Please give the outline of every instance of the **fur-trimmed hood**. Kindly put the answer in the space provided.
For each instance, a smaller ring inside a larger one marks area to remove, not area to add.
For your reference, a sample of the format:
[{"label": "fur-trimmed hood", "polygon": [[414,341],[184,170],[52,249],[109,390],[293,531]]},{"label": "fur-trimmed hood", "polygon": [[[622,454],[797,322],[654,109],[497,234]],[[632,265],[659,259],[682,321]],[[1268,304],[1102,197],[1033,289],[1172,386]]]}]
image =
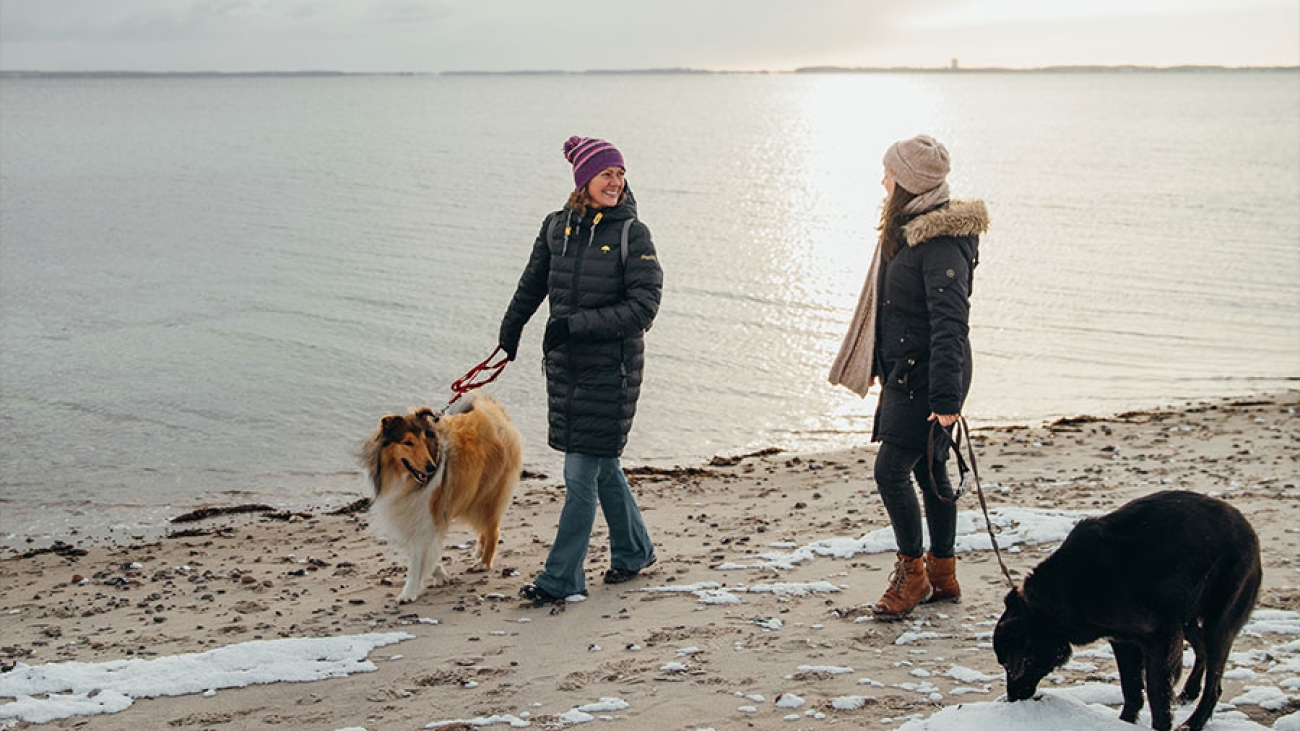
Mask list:
[{"label": "fur-trimmed hood", "polygon": [[986,232],[989,225],[989,216],[984,202],[980,200],[952,200],[946,206],[921,214],[903,226],[903,230],[908,246],[915,246],[928,240],[942,236],[977,236]]}]

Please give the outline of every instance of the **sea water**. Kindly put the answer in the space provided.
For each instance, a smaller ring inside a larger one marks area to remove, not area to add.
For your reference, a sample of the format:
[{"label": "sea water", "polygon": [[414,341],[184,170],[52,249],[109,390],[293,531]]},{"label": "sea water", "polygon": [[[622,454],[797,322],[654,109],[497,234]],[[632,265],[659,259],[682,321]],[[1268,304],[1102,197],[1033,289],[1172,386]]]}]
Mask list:
[{"label": "sea water", "polygon": [[[617,143],[666,274],[662,310],[647,337],[645,383],[626,463],[686,463],[768,447],[810,452],[869,442],[873,402],[827,384],[825,376],[850,319],[871,253],[882,195],[880,157],[889,143],[925,131],[944,141],[953,155],[953,196],[986,200],[993,224],[982,241],[971,314],[975,380],[965,412],[973,425],[1117,411],[1295,386],[1300,373],[1300,71],[1247,72],[241,77],[201,78],[4,78],[0,89],[0,537],[145,530],[198,505],[267,502],[287,507],[345,503],[367,494],[356,451],[384,413],[448,402],[451,382],[493,351],[499,323],[545,213],[561,206],[573,181],[560,147],[570,134],[602,136]],[[522,431],[528,466],[555,475],[560,457],[546,447],[544,386],[539,349],[545,305],[526,330],[520,355],[488,391],[504,402]]]}]

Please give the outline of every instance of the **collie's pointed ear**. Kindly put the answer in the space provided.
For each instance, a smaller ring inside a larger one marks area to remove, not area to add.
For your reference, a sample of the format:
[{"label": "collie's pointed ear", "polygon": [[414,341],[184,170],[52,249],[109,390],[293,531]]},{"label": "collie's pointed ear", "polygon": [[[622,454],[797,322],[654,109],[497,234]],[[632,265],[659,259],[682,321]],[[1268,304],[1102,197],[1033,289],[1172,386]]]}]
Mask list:
[{"label": "collie's pointed ear", "polygon": [[385,441],[391,442],[400,440],[404,435],[406,431],[406,427],[405,420],[400,415],[390,415],[382,418],[381,423],[381,432]]},{"label": "collie's pointed ear", "polygon": [[423,407],[413,412],[413,415],[420,419],[425,420],[431,423],[437,423],[440,418],[438,414],[429,407]]}]

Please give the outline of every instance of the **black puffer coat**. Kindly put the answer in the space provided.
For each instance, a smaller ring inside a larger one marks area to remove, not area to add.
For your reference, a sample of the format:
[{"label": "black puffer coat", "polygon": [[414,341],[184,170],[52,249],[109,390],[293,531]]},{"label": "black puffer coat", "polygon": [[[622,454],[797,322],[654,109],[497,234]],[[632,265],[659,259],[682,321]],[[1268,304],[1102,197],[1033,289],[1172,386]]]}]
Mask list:
[{"label": "black puffer coat", "polygon": [[[882,387],[873,427],[873,441],[882,441],[913,450],[925,450],[929,431],[928,414],[960,414],[972,379],[971,350],[968,335],[969,299],[978,258],[978,235],[987,230],[989,217],[982,201],[953,201],[946,205],[917,216],[903,226],[906,243],[890,262],[882,262],[879,276],[875,368]],[[934,447],[946,449],[946,441]]]},{"label": "black puffer coat", "polygon": [[636,412],[644,364],[644,332],[649,328],[659,308],[662,291],[662,273],[648,227],[636,219],[631,225],[625,263],[620,246],[625,221],[636,218],[636,204],[629,188],[624,203],[599,211],[589,211],[580,222],[568,207],[549,215],[544,221],[514,295],[500,326],[500,343],[517,345],[522,329],[545,298],[549,297],[550,319],[567,318],[571,341],[543,355],[547,380],[549,426],[548,443],[553,449],[600,457],[621,456]]}]

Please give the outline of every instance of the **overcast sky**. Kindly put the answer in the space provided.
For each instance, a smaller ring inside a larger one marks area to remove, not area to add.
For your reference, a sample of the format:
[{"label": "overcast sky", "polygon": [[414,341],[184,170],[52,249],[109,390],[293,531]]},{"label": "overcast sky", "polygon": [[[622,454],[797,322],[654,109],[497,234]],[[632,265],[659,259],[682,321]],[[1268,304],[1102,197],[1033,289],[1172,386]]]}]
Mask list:
[{"label": "overcast sky", "polygon": [[727,70],[785,70],[814,65],[873,66],[946,66],[954,58],[962,65],[1027,67],[1066,64],[1217,65],[1300,65],[1300,2],[1293,0],[631,0],[604,3],[563,0],[0,0],[0,68],[11,70],[255,71],[330,70],[361,72],[430,72],[468,70],[571,70],[681,67]]}]

